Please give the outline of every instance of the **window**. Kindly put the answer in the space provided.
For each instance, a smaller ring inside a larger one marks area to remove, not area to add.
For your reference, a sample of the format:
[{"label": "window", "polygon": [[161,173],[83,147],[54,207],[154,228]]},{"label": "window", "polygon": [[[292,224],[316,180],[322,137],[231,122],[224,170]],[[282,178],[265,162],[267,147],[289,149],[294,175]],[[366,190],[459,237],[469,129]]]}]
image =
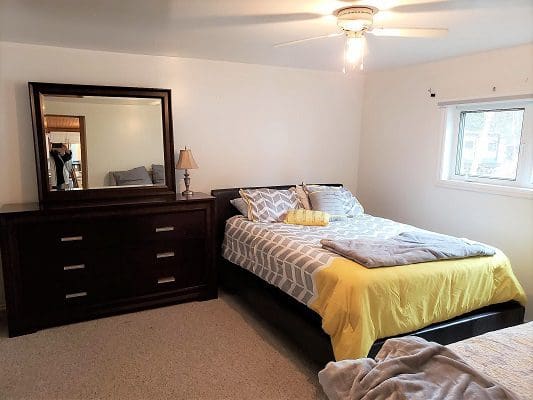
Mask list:
[{"label": "window", "polygon": [[515,188],[533,192],[533,99],[527,99],[509,102],[497,102],[474,104],[458,104],[446,106],[446,133],[441,176],[442,181],[460,182],[465,185],[478,184]]},{"label": "window", "polygon": [[519,109],[510,109],[467,111],[460,111],[459,136],[457,154],[456,174],[460,176],[478,177],[514,180],[516,177],[522,132],[524,108]]}]

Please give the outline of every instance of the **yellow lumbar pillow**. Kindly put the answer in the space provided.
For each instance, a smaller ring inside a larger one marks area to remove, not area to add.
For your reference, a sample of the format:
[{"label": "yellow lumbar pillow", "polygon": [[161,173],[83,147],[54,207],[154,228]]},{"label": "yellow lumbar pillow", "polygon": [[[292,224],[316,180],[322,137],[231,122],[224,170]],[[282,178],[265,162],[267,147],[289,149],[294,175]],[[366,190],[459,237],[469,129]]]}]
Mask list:
[{"label": "yellow lumbar pillow", "polygon": [[284,220],[285,223],[290,224],[312,226],[325,226],[329,224],[330,214],[321,211],[302,209],[293,209],[288,211],[286,216]]}]

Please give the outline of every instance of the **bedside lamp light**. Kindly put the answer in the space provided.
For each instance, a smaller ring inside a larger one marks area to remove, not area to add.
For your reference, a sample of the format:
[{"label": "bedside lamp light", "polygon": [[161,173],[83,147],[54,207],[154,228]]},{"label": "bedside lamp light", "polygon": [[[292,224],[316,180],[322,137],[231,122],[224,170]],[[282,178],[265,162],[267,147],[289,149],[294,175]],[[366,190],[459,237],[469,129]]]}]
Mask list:
[{"label": "bedside lamp light", "polygon": [[182,195],[189,196],[193,195],[193,191],[189,190],[190,184],[190,178],[188,173],[188,169],[198,169],[198,166],[193,157],[191,150],[186,148],[180,151],[179,157],[176,166],[177,169],[185,169],[184,177],[184,181],[186,190],[182,192]]}]

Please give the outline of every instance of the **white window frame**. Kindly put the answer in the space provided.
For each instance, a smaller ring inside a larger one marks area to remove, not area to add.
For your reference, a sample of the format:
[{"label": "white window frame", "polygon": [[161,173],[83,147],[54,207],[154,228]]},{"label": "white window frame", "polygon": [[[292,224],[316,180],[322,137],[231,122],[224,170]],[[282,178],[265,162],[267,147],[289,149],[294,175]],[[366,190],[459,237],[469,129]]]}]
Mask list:
[{"label": "white window frame", "polygon": [[[438,103],[444,110],[442,147],[440,153],[441,157],[438,184],[446,187],[522,197],[533,198],[533,178],[532,174],[533,162],[533,96],[526,96],[516,99],[511,99],[468,101],[462,102],[458,101]],[[466,111],[485,111],[509,109],[516,109],[525,108],[517,168],[516,179],[491,178],[461,175],[457,175],[458,152],[461,112]]]}]

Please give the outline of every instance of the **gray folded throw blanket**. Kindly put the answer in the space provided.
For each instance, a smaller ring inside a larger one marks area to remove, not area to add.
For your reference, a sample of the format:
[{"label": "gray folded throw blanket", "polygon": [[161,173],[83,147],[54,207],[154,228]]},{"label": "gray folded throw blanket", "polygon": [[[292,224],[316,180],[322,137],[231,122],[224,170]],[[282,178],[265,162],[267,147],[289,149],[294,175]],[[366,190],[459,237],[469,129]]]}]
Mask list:
[{"label": "gray folded throw blanket", "polygon": [[448,348],[436,343],[428,342],[421,338],[412,336],[387,340],[376,356],[376,361],[369,358],[331,362],[318,374],[320,383],[330,400],[397,400],[401,399],[420,400],[519,400],[515,394],[474,369]]},{"label": "gray folded throw blanket", "polygon": [[424,231],[408,231],[387,239],[351,239],[333,240],[325,239],[321,240],[322,247],[352,260],[368,268],[404,265],[438,260],[453,259],[481,256],[491,256],[495,254],[494,249],[479,243],[472,243],[456,237]]}]

